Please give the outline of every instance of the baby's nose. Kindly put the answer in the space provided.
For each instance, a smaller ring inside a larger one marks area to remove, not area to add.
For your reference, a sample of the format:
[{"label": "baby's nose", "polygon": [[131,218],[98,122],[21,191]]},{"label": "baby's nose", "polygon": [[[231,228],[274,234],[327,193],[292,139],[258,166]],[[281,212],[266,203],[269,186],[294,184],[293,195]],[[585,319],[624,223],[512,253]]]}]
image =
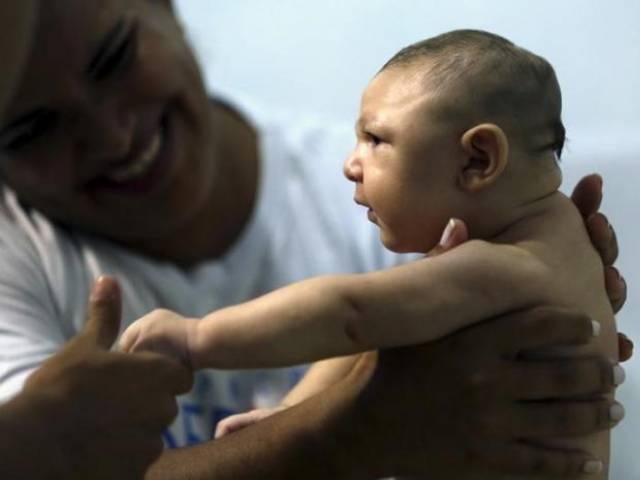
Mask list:
[{"label": "baby's nose", "polygon": [[346,178],[353,182],[359,182],[362,177],[362,168],[361,163],[357,156],[354,150],[347,158],[344,163],[343,168],[343,172]]}]

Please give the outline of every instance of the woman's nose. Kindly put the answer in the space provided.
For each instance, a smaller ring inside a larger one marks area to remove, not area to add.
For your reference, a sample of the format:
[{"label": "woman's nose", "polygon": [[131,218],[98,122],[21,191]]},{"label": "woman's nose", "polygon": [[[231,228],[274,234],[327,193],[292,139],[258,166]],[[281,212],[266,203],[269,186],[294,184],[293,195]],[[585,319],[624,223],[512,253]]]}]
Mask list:
[{"label": "woman's nose", "polygon": [[357,154],[357,150],[354,150],[347,158],[344,163],[343,167],[343,171],[346,178],[353,182],[360,182],[362,178],[362,164]]},{"label": "woman's nose", "polygon": [[83,127],[84,133],[82,143],[87,156],[110,163],[119,163],[130,153],[135,133],[135,117],[133,112],[119,108],[116,102],[106,100],[95,106],[86,117],[86,123]]}]

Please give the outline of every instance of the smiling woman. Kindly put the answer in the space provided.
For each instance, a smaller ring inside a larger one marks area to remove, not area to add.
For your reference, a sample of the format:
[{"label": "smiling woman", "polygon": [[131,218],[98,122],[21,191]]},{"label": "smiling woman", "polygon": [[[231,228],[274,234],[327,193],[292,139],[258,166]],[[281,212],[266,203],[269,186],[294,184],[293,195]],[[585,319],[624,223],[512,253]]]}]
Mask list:
[{"label": "smiling woman", "polygon": [[[217,109],[211,109],[196,63],[167,2],[102,2],[98,4],[76,0],[63,0],[59,2],[44,2],[35,39],[40,48],[32,54],[22,83],[0,134],[2,145],[13,159],[2,164],[2,173],[22,200],[62,223],[89,230],[163,256],[157,239],[167,246],[176,241],[177,229],[189,223],[196,232],[191,238],[210,234],[209,222],[203,222],[227,192],[228,177],[223,182],[215,170],[225,169],[224,158],[217,152],[226,147],[219,134],[229,123]],[[250,198],[255,184],[240,185]],[[77,17],[86,20],[77,24]]]},{"label": "smiling woman", "polygon": [[[138,359],[107,352],[116,337],[119,318],[115,312],[105,315],[104,302],[97,300],[106,293],[119,296],[112,281],[98,283],[83,334],[50,359],[30,378],[23,391],[9,402],[0,405],[0,477],[39,480],[54,478],[80,478],[88,475],[95,480],[117,478],[124,480],[138,479],[161,450],[158,432],[172,420],[175,410],[175,395],[179,390],[186,391],[190,386],[190,374],[183,366],[168,363],[164,358],[148,359],[143,377],[151,381],[136,398],[121,402],[117,387],[125,383],[133,370],[143,366]],[[17,2],[1,2],[0,10],[0,120],[2,120],[6,101],[12,97],[30,43],[36,2],[21,0]],[[102,448],[113,451],[119,448],[131,453],[117,461],[105,456]],[[11,247],[3,235],[0,239],[0,255],[4,256]],[[108,425],[111,440],[105,443],[103,436],[95,433],[105,429],[101,425]],[[6,368],[4,355],[0,364],[0,382],[4,382]],[[38,461],[34,462],[31,454],[38,451]],[[82,445],[82,454],[78,455],[79,449],[74,445]],[[75,415],[82,410],[82,421]],[[9,265],[3,258],[3,269]],[[3,211],[1,222],[7,221]],[[132,430],[138,434],[130,436]]]}]

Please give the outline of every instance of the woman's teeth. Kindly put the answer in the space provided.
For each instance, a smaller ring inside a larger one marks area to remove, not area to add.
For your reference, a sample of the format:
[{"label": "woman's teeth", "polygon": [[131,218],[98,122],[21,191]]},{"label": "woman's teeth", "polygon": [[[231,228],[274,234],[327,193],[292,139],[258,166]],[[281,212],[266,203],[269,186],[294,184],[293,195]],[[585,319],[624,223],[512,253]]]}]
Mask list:
[{"label": "woman's teeth", "polygon": [[146,150],[140,153],[137,159],[122,167],[116,169],[107,175],[108,179],[115,182],[122,183],[138,179],[146,174],[154,164],[162,144],[162,134],[160,129],[154,136]]}]

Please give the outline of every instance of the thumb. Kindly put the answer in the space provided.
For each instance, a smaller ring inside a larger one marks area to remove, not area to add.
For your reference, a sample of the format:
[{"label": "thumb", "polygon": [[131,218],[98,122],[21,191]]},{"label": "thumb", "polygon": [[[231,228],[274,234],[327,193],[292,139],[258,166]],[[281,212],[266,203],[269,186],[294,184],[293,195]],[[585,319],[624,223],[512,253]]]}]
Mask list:
[{"label": "thumb", "polygon": [[81,334],[81,342],[107,350],[111,348],[117,337],[120,328],[122,304],[120,287],[116,280],[110,277],[103,276],[98,279],[93,288],[89,301],[87,321]]},{"label": "thumb", "polygon": [[438,245],[428,252],[427,256],[434,256],[439,255],[447,251],[452,249],[468,240],[468,230],[466,224],[462,220],[453,218],[449,220],[443,232],[442,236]]}]

